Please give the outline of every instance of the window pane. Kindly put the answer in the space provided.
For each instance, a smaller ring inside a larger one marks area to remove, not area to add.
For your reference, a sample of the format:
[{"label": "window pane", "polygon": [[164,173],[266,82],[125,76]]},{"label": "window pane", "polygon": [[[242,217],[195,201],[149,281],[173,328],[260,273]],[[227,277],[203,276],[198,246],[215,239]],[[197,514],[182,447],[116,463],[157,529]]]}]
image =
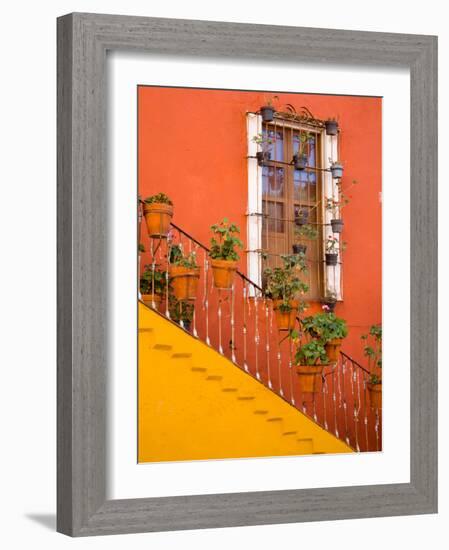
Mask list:
[{"label": "window pane", "polygon": [[268,167],[264,166],[262,172],[262,187],[264,195],[269,195],[273,197],[284,197],[284,168],[276,167]]},{"label": "window pane", "polygon": [[285,229],[284,214],[284,204],[270,201],[263,201],[264,226],[263,231],[267,228],[269,232],[284,233]]},{"label": "window pane", "polygon": [[273,142],[270,146],[269,150],[271,153],[271,160],[276,161],[284,161],[284,143],[283,132],[280,130],[275,130],[271,128],[263,127],[263,133],[264,137],[268,137]]},{"label": "window pane", "polygon": [[316,191],[316,174],[305,170],[299,171],[294,169],[294,200],[298,202],[315,202],[317,194]]}]

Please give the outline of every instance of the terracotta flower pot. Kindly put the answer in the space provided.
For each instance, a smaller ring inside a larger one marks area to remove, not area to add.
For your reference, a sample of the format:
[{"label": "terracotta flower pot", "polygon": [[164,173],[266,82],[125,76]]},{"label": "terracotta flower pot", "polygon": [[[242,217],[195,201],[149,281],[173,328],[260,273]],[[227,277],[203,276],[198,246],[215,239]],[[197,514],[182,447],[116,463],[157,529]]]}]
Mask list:
[{"label": "terracotta flower pot", "polygon": [[342,339],[337,338],[332,340],[331,340],[325,344],[325,348],[326,354],[329,360],[329,361],[334,362],[338,361],[341,346],[342,342]]},{"label": "terracotta flower pot", "polygon": [[295,367],[298,376],[299,386],[303,393],[314,393],[318,392],[319,380],[322,374],[323,369],[323,365],[299,365]]},{"label": "terracotta flower pot", "polygon": [[183,266],[171,265],[169,269],[170,281],[171,288],[176,299],[179,300],[193,300],[196,298],[200,273],[199,272],[199,267],[193,268],[188,268]]},{"label": "terracotta flower pot", "polygon": [[285,311],[280,307],[284,300],[273,300],[273,307],[275,314],[278,330],[283,331],[293,330],[296,320],[298,309],[299,304],[297,300],[292,300],[288,302],[291,308],[289,311]]},{"label": "terracotta flower pot", "polygon": [[258,151],[257,153],[256,151],[256,156],[258,163],[259,166],[265,166],[267,162],[269,162],[271,158],[271,152],[269,151]]},{"label": "terracotta flower pot", "polygon": [[368,383],[367,387],[369,392],[371,407],[375,409],[381,409],[382,407],[382,383],[378,384],[374,384]]},{"label": "terracotta flower pot", "polygon": [[231,289],[234,281],[235,274],[237,270],[237,261],[225,260],[211,259],[211,263],[212,271],[213,275],[214,287],[220,289]]},{"label": "terracotta flower pot", "polygon": [[142,294],[141,296],[143,303],[147,306],[152,308],[157,309],[161,302],[161,296],[157,294]]},{"label": "terracotta flower pot", "polygon": [[154,203],[148,204],[144,203],[143,208],[143,212],[145,219],[149,236],[152,237],[157,237],[166,238],[170,229],[170,225],[173,214],[173,206],[165,203]]}]

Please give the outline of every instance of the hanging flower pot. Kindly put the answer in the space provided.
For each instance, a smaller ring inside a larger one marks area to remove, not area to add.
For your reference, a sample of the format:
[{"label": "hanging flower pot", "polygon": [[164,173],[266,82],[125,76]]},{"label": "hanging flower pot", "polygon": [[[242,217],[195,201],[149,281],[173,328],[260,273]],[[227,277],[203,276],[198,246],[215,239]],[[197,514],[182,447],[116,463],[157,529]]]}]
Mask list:
[{"label": "hanging flower pot", "polygon": [[325,130],[327,135],[334,136],[338,134],[338,122],[335,120],[330,119],[325,121]]},{"label": "hanging flower pot", "polygon": [[169,271],[170,277],[170,283],[173,294],[177,300],[192,300],[196,299],[197,292],[200,273],[199,272],[199,267],[187,267],[180,265],[170,265]]},{"label": "hanging flower pot", "polygon": [[335,162],[331,164],[330,170],[334,179],[339,179],[343,177],[343,165],[339,162]]},{"label": "hanging flower pot", "polygon": [[309,216],[309,212],[307,209],[303,209],[298,211],[295,213],[295,224],[298,226],[306,225],[308,222]]},{"label": "hanging flower pot", "polygon": [[279,331],[288,331],[293,330],[295,324],[298,311],[299,303],[297,300],[290,300],[287,302],[281,299],[273,300],[273,309],[274,309],[277,326]]},{"label": "hanging flower pot", "polygon": [[237,261],[215,259],[211,259],[211,263],[214,285],[215,288],[228,290],[232,288],[235,276],[237,269]]},{"label": "hanging flower pot", "polygon": [[293,253],[296,254],[306,254],[307,246],[308,245],[300,244],[293,244],[292,247]]},{"label": "hanging flower pot", "polygon": [[297,365],[296,368],[296,372],[298,376],[298,382],[300,389],[302,393],[317,393],[319,390],[319,382],[322,375],[323,369],[323,365]]},{"label": "hanging flower pot", "polygon": [[269,105],[265,105],[260,108],[260,113],[262,117],[263,122],[272,122],[274,118],[274,116],[275,110],[273,106]]},{"label": "hanging flower pot", "polygon": [[338,253],[325,253],[325,261],[327,266],[336,266],[338,262]]},{"label": "hanging flower pot", "polygon": [[163,193],[159,193],[159,194],[146,198],[143,204],[143,213],[146,223],[149,236],[155,238],[166,238],[170,229],[170,225],[173,214],[173,205],[171,200]]},{"label": "hanging flower pot", "polygon": [[333,234],[334,233],[340,233],[342,232],[344,223],[342,219],[331,219],[331,225]]},{"label": "hanging flower pot", "polygon": [[371,407],[374,409],[382,409],[382,382],[374,384],[368,383],[367,385],[370,398]]},{"label": "hanging flower pot", "polygon": [[143,302],[147,307],[151,307],[152,308],[157,309],[161,302],[161,296],[157,294],[142,294],[141,297]]},{"label": "hanging flower pot", "polygon": [[342,339],[340,338],[334,338],[326,343],[324,347],[325,347],[326,354],[330,362],[337,362],[339,358],[341,345],[342,345]]},{"label": "hanging flower pot", "polygon": [[304,170],[307,166],[307,155],[305,154],[294,154],[293,157],[293,162],[295,170],[300,170],[300,171]]},{"label": "hanging flower pot", "polygon": [[259,166],[265,166],[267,162],[269,162],[271,158],[271,152],[269,151],[258,151],[257,153],[256,151],[256,156],[258,163]]}]

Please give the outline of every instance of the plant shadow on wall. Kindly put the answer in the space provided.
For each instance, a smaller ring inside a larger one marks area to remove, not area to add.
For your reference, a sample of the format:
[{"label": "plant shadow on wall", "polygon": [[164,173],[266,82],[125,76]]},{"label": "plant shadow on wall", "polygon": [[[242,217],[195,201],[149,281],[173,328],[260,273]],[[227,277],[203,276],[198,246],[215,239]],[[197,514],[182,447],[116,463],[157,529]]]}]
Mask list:
[{"label": "plant shadow on wall", "polygon": [[[341,351],[349,332],[347,320],[335,314],[335,308],[341,300],[338,287],[324,287],[321,294],[322,310],[312,314],[306,314],[313,306],[306,296],[309,290],[310,248],[317,247],[321,252],[316,261],[322,269],[331,271],[341,265],[347,243],[342,237],[346,229],[342,213],[350,202],[349,189],[358,183],[355,179],[347,186],[343,180],[344,166],[337,157],[329,158],[325,167],[310,166],[310,152],[318,130],[329,136],[338,136],[341,129],[336,117],[318,121],[305,107],[298,114],[291,105],[282,112],[273,107],[278,97],[262,106],[258,114],[266,124],[280,119],[310,125],[312,129],[298,132],[298,149],[283,163],[275,159],[276,140],[265,130],[249,139],[258,149],[254,157],[256,165],[264,169],[276,162],[303,174],[310,170],[324,173],[335,184],[331,196],[321,196],[312,206],[300,204],[292,219],[282,218],[282,224],[290,224],[292,237],[288,249],[294,254],[276,254],[264,249],[258,250],[261,265],[268,265],[262,270],[260,286],[238,270],[241,251],[245,248],[240,236],[240,228],[226,217],[210,227],[211,237],[209,248],[174,223],[174,204],[170,197],[161,192],[138,201],[139,219],[145,222],[149,244],[139,242],[139,261],[144,254],[146,259],[140,268],[140,297],[143,303],[222,354],[291,404],[357,450],[379,450],[379,417],[382,405],[381,346],[381,325],[373,325],[363,339],[363,352],[368,361],[368,369]],[[269,222],[273,220],[269,212],[256,213]],[[322,210],[322,217],[314,216],[314,210]],[[271,257],[277,256],[270,264],[261,264]],[[229,340],[229,349],[222,344]]]}]

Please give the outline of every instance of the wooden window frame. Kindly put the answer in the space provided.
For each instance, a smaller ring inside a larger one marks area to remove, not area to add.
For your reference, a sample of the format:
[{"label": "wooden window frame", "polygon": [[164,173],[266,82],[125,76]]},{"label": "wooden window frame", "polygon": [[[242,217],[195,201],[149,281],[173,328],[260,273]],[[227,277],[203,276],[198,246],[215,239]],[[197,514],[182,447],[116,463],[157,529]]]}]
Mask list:
[{"label": "wooden window frame", "polygon": [[[320,142],[319,152],[320,160],[316,159],[319,177],[317,179],[317,193],[321,198],[317,213],[317,222],[323,224],[319,237],[319,280],[317,284],[318,296],[309,297],[310,301],[318,301],[333,294],[339,302],[343,300],[343,256],[339,253],[339,263],[335,266],[325,266],[325,243],[328,236],[333,235],[330,224],[332,213],[326,210],[325,206],[327,198],[338,199],[338,187],[330,172],[322,169],[330,169],[330,159],[335,161],[339,160],[339,136],[328,136],[324,129],[289,120],[277,118],[281,126],[299,130],[312,131],[316,133]],[[261,287],[262,283],[263,262],[261,255],[263,248],[263,209],[262,168],[258,165],[256,154],[260,149],[252,140],[254,136],[262,133],[263,126],[262,117],[255,113],[247,113],[248,173],[247,238],[247,268],[249,278]],[[291,175],[285,177],[285,185],[293,187],[290,181]],[[341,235],[335,234],[336,239],[340,240]],[[289,162],[289,158],[284,158],[284,162]],[[271,162],[271,166],[276,166],[276,162]],[[292,242],[289,236],[287,242]]]}]

